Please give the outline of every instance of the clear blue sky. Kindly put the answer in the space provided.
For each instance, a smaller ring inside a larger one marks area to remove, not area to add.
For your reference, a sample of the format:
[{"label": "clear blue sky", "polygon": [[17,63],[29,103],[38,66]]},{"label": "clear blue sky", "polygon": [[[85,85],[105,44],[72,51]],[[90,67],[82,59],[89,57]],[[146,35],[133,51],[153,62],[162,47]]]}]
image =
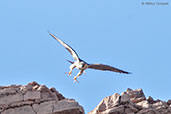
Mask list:
[{"label": "clear blue sky", "polygon": [[[1,0],[0,3],[0,79],[1,77],[0,85],[21,84],[26,84],[32,81],[36,81],[41,84],[45,84],[49,87],[54,87],[66,97],[75,99],[83,106],[86,112],[90,111],[105,97],[113,94],[117,92],[120,93],[129,88],[135,89],[142,88],[147,96],[152,96],[156,99],[168,100],[171,96],[170,86],[171,78],[171,12],[171,4],[164,6],[141,5],[142,0],[123,1],[109,0],[108,1],[102,0],[60,0],[31,0],[27,1],[19,0]],[[73,60],[69,53],[57,42],[48,34],[48,30],[70,45],[76,50],[80,57],[89,63],[101,63],[108,64],[121,69],[132,72],[133,74],[126,75],[117,73],[92,70],[87,70],[85,75],[83,75],[78,79],[81,83],[73,83],[73,76],[77,74],[78,70],[74,70],[72,77],[67,77],[65,72],[69,71],[69,64],[65,59]]]}]

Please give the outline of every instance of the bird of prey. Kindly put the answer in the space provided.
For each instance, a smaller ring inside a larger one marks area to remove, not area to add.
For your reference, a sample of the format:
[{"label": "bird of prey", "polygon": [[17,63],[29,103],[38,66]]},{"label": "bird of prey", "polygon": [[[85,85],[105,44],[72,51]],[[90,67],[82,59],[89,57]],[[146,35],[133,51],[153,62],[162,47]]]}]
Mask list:
[{"label": "bird of prey", "polygon": [[74,82],[78,82],[77,78],[81,75],[82,75],[82,74],[87,68],[99,70],[110,71],[121,73],[129,74],[129,72],[124,71],[114,67],[108,65],[100,64],[89,64],[84,61],[81,59],[79,57],[75,50],[70,46],[66,43],[61,40],[54,35],[50,33],[49,34],[62,45],[67,49],[74,59],[76,61],[74,62],[68,60],[68,62],[72,63],[71,64],[69,68],[70,68],[70,71],[68,72],[67,73],[69,77],[72,73],[72,71],[74,68],[78,68],[76,69],[80,70],[76,76],[74,78]]}]

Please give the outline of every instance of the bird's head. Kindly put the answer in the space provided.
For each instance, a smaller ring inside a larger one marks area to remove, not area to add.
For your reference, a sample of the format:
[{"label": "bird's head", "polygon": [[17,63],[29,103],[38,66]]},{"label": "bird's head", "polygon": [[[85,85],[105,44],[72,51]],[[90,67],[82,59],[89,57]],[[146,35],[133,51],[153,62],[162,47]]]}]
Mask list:
[{"label": "bird's head", "polygon": [[82,69],[84,69],[88,68],[88,64],[86,62],[82,61],[80,62]]}]

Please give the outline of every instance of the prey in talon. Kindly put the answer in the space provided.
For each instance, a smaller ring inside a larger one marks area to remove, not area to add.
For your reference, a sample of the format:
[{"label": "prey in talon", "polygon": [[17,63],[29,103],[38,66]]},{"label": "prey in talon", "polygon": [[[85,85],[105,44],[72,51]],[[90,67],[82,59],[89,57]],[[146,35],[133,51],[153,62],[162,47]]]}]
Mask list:
[{"label": "prey in talon", "polygon": [[66,48],[67,51],[71,54],[75,61],[74,62],[69,60],[67,60],[70,64],[71,62],[70,68],[69,66],[70,71],[69,72],[65,72],[69,75],[67,76],[71,76],[72,72],[73,69],[76,68],[79,70],[80,70],[76,76],[74,76],[74,82],[78,82],[77,78],[80,77],[87,68],[106,71],[111,71],[121,73],[130,74],[129,72],[122,70],[119,69],[108,65],[102,64],[89,64],[83,60],[79,58],[79,57],[75,50],[70,46],[66,43],[61,40],[54,35],[50,33],[49,34],[62,45]]}]

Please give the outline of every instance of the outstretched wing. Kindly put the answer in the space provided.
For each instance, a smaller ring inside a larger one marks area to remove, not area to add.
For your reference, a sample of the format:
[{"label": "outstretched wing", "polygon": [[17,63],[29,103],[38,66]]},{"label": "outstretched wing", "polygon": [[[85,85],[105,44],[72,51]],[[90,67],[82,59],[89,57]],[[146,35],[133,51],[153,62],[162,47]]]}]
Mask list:
[{"label": "outstretched wing", "polygon": [[73,49],[67,44],[58,38],[54,35],[50,33],[49,34],[61,44],[69,51],[73,58],[77,61],[79,61],[79,58],[77,54],[74,49]]},{"label": "outstretched wing", "polygon": [[91,64],[87,67],[89,68],[99,70],[104,70],[116,72],[121,73],[129,74],[129,72],[124,71],[111,66],[102,64]]}]

